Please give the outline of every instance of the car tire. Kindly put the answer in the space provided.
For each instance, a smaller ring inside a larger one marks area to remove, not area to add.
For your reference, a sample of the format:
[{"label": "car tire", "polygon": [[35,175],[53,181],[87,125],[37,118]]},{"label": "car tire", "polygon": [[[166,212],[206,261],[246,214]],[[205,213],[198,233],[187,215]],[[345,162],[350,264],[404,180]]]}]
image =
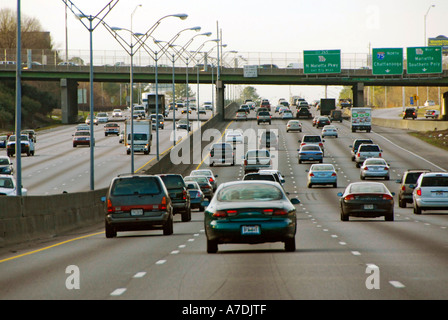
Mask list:
[{"label": "car tire", "polygon": [[171,213],[170,216],[168,220],[164,226],[163,229],[163,235],[172,235],[173,233],[173,217]]},{"label": "car tire", "polygon": [[417,204],[414,204],[413,213],[416,214],[421,215],[422,211],[423,210],[419,207],[418,206]]},{"label": "car tire", "polygon": [[207,253],[217,253],[218,251],[218,245],[217,241],[209,240],[207,238]]},{"label": "car tire", "polygon": [[113,238],[117,236],[117,232],[114,227],[110,226],[106,221],[105,224],[105,234],[106,238]]},{"label": "car tire", "polygon": [[296,246],[295,237],[291,237],[293,238],[289,238],[284,241],[284,245],[285,251],[289,252],[293,252],[296,251]]},{"label": "car tire", "polygon": [[349,221],[349,215],[344,213],[341,207],[340,217],[341,215],[341,221]]},{"label": "car tire", "polygon": [[399,207],[402,208],[406,208],[406,201],[403,199],[399,199]]},{"label": "car tire", "polygon": [[187,222],[191,221],[191,208],[189,207],[186,211],[182,212],[181,218],[182,222]]},{"label": "car tire", "polygon": [[385,221],[394,221],[394,212],[392,209],[392,211],[386,214],[385,217]]},{"label": "car tire", "polygon": [[307,186],[307,188],[312,188],[313,185],[310,183],[308,183]]}]

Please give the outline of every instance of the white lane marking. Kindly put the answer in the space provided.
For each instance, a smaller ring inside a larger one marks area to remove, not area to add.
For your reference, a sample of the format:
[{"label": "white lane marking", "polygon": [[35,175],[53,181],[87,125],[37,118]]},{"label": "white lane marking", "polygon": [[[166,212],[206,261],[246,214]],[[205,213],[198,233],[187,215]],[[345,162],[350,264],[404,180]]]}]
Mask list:
[{"label": "white lane marking", "polygon": [[358,256],[362,254],[358,251],[351,251],[352,254],[356,256]]},{"label": "white lane marking", "polygon": [[159,260],[154,264],[160,265],[166,263],[166,260]]},{"label": "white lane marking", "polygon": [[405,286],[405,285],[398,281],[389,281],[390,284],[396,288],[404,288]]},{"label": "white lane marking", "polygon": [[119,296],[123,294],[127,289],[125,288],[120,288],[116,289],[109,295],[114,296]]},{"label": "white lane marking", "polygon": [[134,278],[141,278],[143,277],[148,273],[144,272],[140,272],[136,273],[133,277]]}]

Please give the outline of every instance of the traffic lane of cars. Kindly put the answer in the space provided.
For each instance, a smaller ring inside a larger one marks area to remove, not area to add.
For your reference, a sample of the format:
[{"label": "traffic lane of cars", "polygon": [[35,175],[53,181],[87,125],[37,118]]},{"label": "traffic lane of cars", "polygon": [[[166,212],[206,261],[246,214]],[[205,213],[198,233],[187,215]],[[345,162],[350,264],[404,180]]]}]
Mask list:
[{"label": "traffic lane of cars", "polygon": [[[63,191],[72,192],[86,191],[90,189],[90,148],[86,146],[73,148],[71,140],[75,125],[60,129],[63,131],[55,130],[40,136],[39,143],[43,145],[41,149],[37,145],[37,152],[32,162],[27,159],[22,159],[23,179],[23,185],[29,188],[29,194],[39,195],[59,193]],[[122,173],[130,172],[131,166],[130,162],[131,158],[127,155],[123,144],[119,144],[116,136],[105,137],[103,126],[95,127],[95,138],[96,144],[94,152],[95,160],[95,188],[107,187],[112,176]],[[170,139],[172,129],[159,130],[160,152],[170,147],[172,143]],[[134,153],[135,171],[156,156],[155,147],[149,156]],[[154,134],[153,139],[154,144],[156,139]]]}]

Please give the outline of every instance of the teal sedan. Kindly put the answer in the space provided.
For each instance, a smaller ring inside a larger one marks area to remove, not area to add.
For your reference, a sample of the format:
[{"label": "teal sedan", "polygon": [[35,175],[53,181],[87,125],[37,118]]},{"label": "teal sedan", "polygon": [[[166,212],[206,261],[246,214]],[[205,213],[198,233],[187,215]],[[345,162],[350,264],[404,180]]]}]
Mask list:
[{"label": "teal sedan", "polygon": [[205,216],[204,221],[207,240],[207,253],[214,253],[218,252],[218,245],[228,243],[244,243],[253,244],[269,242],[284,242],[285,251],[296,251],[295,236],[297,227],[296,222],[296,209],[294,205],[300,203],[298,198],[289,199],[278,182],[266,181],[234,181],[221,184],[204,212]]}]

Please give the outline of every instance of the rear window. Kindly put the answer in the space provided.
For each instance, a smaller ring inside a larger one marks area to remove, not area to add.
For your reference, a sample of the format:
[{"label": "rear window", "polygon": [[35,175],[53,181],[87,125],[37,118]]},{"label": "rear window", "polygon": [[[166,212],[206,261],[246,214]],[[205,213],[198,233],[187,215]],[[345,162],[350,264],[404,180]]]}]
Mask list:
[{"label": "rear window", "polygon": [[367,151],[378,152],[380,151],[379,147],[376,145],[362,145],[359,147],[359,151],[363,151],[363,152]]},{"label": "rear window", "polygon": [[248,151],[247,154],[247,158],[253,158],[262,157],[260,158],[266,157],[270,157],[270,153],[266,150],[255,150],[253,151]]},{"label": "rear window", "polygon": [[429,177],[423,177],[421,185],[423,187],[437,187],[439,186],[448,187],[448,177],[446,176],[431,176]]},{"label": "rear window", "polygon": [[421,172],[410,172],[406,175],[405,184],[411,184],[416,183],[418,179],[421,174]]},{"label": "rear window", "polygon": [[267,116],[271,114],[267,111],[260,111],[259,114],[261,116]]},{"label": "rear window", "polygon": [[161,176],[162,179],[165,185],[168,189],[176,188],[180,188],[185,187],[185,183],[182,177],[181,176],[173,175],[168,175],[164,176]]},{"label": "rear window", "polygon": [[383,185],[379,184],[366,184],[360,183],[362,184],[355,184],[351,186],[350,191],[352,193],[381,193],[386,192],[386,191]]},{"label": "rear window", "polygon": [[306,136],[303,138],[303,142],[321,142],[321,137],[319,136]]},{"label": "rear window", "polygon": [[151,177],[132,177],[134,178],[117,179],[115,180],[111,190],[111,195],[116,196],[144,195],[160,194],[161,190],[158,179]]},{"label": "rear window", "polygon": [[251,175],[246,175],[244,178],[244,180],[261,180],[276,181],[275,177],[271,174],[249,174]]},{"label": "rear window", "polygon": [[364,144],[368,144],[368,143],[370,144],[374,142],[371,140],[357,140],[356,142],[355,140],[354,147],[355,151],[359,146],[359,145]]},{"label": "rear window", "polygon": [[302,151],[319,151],[321,150],[319,146],[315,145],[306,145],[301,148]]},{"label": "rear window", "polygon": [[257,183],[244,184],[234,185],[225,187],[218,193],[217,197],[218,201],[225,201],[223,202],[232,201],[266,201],[279,200],[283,198],[283,195],[280,189],[274,186],[265,184]]}]

